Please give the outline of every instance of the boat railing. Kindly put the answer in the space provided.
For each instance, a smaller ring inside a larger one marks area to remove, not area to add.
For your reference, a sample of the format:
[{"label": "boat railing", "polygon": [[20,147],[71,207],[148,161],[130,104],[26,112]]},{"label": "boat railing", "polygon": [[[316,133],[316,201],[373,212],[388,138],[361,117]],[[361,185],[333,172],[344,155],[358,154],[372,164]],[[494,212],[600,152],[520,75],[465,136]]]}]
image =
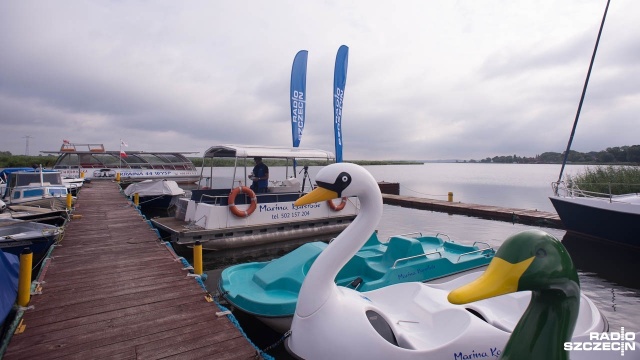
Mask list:
[{"label": "boat railing", "polygon": [[[553,182],[552,187],[553,193],[558,196],[567,197],[575,197],[594,198],[608,200],[611,202],[618,202],[623,203],[627,202],[615,198],[619,196],[613,193],[612,189],[617,186],[624,186],[630,188],[636,187],[640,188],[640,184],[612,183],[611,182],[605,183],[576,183],[571,181],[568,183],[561,181],[559,182]],[[609,192],[600,192],[587,190],[580,188],[580,185],[587,186],[606,186]]]},{"label": "boat railing", "polygon": [[459,263],[462,257],[472,255],[474,254],[486,252],[487,250],[491,250],[492,253],[495,253],[494,249],[490,247],[489,248],[485,248],[472,251],[461,254],[458,258],[456,262],[457,263]]},{"label": "boat railing", "polygon": [[[258,199],[257,203],[272,203],[290,201],[295,198],[296,199],[301,195],[297,192],[292,192],[290,193],[272,193],[256,194],[256,198]],[[193,199],[198,202],[207,203],[214,205],[228,205],[228,201],[229,195],[227,194],[223,195],[219,194],[210,195],[205,193],[201,193],[197,199]],[[245,201],[238,199],[237,204],[248,204],[250,199],[246,197]],[[264,201],[259,201],[262,199]]]},{"label": "boat railing", "polygon": [[471,245],[476,246],[478,245],[476,244],[481,244],[486,246],[487,247],[482,249],[486,249],[491,248],[493,247],[489,244],[485,242],[477,241],[476,241]]},{"label": "boat railing", "polygon": [[436,236],[437,238],[441,236],[440,235],[447,237],[448,241],[451,241],[450,237],[446,234],[442,233],[437,233]]},{"label": "boat railing", "polygon": [[397,264],[400,262],[422,257],[426,257],[430,255],[438,254],[440,258],[443,258],[442,253],[438,250],[430,252],[416,255],[395,260],[391,269],[395,269]]}]

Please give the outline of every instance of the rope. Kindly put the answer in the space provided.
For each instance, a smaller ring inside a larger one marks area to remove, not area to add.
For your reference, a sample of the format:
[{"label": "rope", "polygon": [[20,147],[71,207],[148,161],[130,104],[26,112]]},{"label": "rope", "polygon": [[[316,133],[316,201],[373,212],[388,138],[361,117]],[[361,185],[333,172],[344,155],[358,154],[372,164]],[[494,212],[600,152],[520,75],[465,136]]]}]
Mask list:
[{"label": "rope", "polygon": [[445,195],[429,194],[424,193],[414,190],[410,189],[403,185],[401,185],[403,189],[411,191],[415,193],[416,193],[427,196],[432,197],[437,197],[439,196],[446,197],[449,195]]},{"label": "rope", "polygon": [[291,330],[288,330],[282,337],[273,344],[269,346],[262,350],[260,351],[264,352],[268,351],[278,346],[287,338],[291,335]]}]

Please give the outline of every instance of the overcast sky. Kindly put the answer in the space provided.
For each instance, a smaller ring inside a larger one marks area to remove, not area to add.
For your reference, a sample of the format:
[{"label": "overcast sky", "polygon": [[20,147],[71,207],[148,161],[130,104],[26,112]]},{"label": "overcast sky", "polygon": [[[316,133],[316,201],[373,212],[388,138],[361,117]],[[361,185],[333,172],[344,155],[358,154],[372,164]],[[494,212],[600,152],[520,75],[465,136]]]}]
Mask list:
[{"label": "overcast sky", "polygon": [[[565,151],[607,0],[516,0],[314,1],[98,1],[62,1],[2,0],[0,4],[0,150],[24,155],[28,138],[30,155],[59,148],[64,138],[76,143],[104,143],[108,150],[118,150],[120,138],[129,144],[128,150],[201,152],[210,146],[225,143],[291,146],[289,88],[292,60],[299,50],[308,50],[307,97],[307,121],[300,146],[334,150],[332,99],[333,73],[337,48],[344,44],[350,48],[342,127],[345,159],[478,159],[500,155],[532,156],[548,151]],[[585,152],[615,146],[640,144],[638,117],[640,113],[640,0],[612,0],[572,149]]]}]

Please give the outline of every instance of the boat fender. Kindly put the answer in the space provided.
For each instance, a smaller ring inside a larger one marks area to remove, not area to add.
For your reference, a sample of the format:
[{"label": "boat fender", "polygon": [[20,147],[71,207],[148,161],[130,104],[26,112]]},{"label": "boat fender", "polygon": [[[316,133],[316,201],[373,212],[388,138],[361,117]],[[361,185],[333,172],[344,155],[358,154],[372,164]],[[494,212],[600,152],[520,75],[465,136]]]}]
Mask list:
[{"label": "boat fender", "polygon": [[[229,209],[235,216],[240,217],[247,217],[255,211],[257,207],[257,199],[255,193],[249,187],[245,186],[240,186],[233,189],[228,197],[228,201]],[[235,197],[241,192],[245,194],[251,199],[250,207],[246,211],[238,209],[235,203]]]},{"label": "boat fender", "polygon": [[327,202],[330,208],[335,211],[338,211],[343,210],[347,202],[347,198],[342,196],[341,201],[338,205],[335,205],[331,199],[329,200],[327,200]]}]

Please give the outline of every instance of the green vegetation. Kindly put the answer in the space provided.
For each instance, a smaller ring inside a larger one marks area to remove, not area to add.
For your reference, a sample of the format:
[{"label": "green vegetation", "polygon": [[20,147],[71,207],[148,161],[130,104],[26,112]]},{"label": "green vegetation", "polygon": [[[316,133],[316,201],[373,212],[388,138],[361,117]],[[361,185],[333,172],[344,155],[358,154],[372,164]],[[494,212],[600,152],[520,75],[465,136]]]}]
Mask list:
[{"label": "green vegetation", "polygon": [[[208,159],[196,158],[189,158],[197,168],[204,166],[208,167],[213,165],[218,167],[223,166],[234,166],[235,159],[217,158],[213,159],[209,158]],[[414,164],[422,166],[423,162],[413,161],[383,161],[361,160],[353,160],[352,162],[361,165],[410,165]],[[325,161],[317,160],[307,160],[303,159],[297,161],[297,167],[310,166],[323,166],[327,164]],[[287,160],[268,159],[264,158],[264,162],[269,166],[287,166]],[[253,164],[252,159],[247,159],[247,164],[252,165]],[[291,165],[291,160],[288,164]]]},{"label": "green vegetation", "polygon": [[[596,164],[640,164],[640,145],[632,145],[634,146],[611,147],[598,152],[594,151],[583,153],[571,150],[570,149],[567,161],[571,163]],[[468,162],[495,163],[562,163],[564,157],[564,153],[550,152],[546,152],[532,157],[520,157],[516,155],[488,157],[482,160],[471,160]]]},{"label": "green vegetation", "polygon": [[58,157],[53,155],[41,156],[36,156],[14,155],[7,151],[3,151],[5,152],[0,152],[0,168],[15,167],[31,167],[34,165],[41,165],[44,167],[52,167]]},{"label": "green vegetation", "polygon": [[[31,167],[35,165],[40,165],[51,168],[55,163],[57,156],[53,155],[28,156],[22,155],[13,155],[7,151],[0,151],[0,168],[17,167]],[[193,162],[196,167],[208,166],[234,166],[235,159],[229,158],[204,159],[200,157],[188,159]],[[380,161],[356,160],[352,162],[362,165],[385,165],[398,164],[402,165],[415,164],[422,165],[422,162],[414,161]],[[323,161],[303,160],[298,160],[297,164],[299,167],[306,166],[322,166],[327,164]],[[288,163],[285,160],[265,159],[265,163],[269,166],[284,166]],[[248,158],[248,165],[253,164],[252,160]]]},{"label": "green vegetation", "polygon": [[584,191],[594,192],[617,195],[622,194],[640,192],[640,167],[628,166],[616,166],[611,165],[607,166],[600,166],[588,168],[574,176],[566,176],[566,182],[576,184],[578,188]]}]

